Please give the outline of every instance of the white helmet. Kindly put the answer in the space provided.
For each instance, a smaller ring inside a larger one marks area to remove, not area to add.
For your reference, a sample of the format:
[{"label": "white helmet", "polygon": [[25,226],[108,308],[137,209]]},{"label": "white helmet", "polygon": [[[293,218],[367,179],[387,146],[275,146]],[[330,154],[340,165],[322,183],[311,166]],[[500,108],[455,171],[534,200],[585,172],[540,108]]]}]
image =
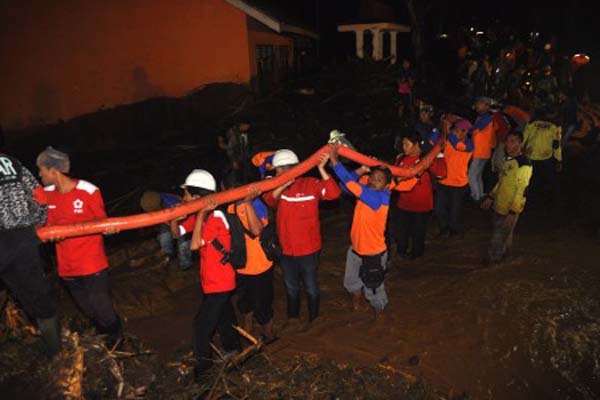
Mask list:
[{"label": "white helmet", "polygon": [[274,168],[291,165],[300,163],[296,154],[292,151],[288,149],[282,149],[275,152],[273,158],[272,163],[272,167]]},{"label": "white helmet", "polygon": [[208,171],[201,169],[195,169],[188,175],[183,185],[180,186],[183,188],[190,187],[194,187],[216,192],[216,182],[214,178]]}]

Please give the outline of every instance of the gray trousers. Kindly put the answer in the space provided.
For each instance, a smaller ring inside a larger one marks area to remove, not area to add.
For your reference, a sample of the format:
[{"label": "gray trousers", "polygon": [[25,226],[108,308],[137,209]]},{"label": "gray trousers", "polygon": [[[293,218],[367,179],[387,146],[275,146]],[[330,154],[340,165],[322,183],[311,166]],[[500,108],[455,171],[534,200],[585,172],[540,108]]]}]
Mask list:
[{"label": "gray trousers", "polygon": [[506,256],[510,255],[512,247],[513,233],[518,219],[518,215],[509,223],[506,216],[495,213],[493,219],[493,229],[492,236],[488,252],[488,258],[490,262],[495,263],[502,261]]},{"label": "gray trousers", "polygon": [[497,173],[501,171],[505,160],[505,144],[501,142],[498,142],[493,152],[492,157],[491,163],[492,167],[492,171]]},{"label": "gray trousers", "polygon": [[[365,288],[363,283],[359,276],[359,272],[362,262],[362,258],[354,252],[352,246],[348,249],[345,269],[344,282],[345,289],[352,293],[362,290],[364,288],[363,293],[373,308],[377,310],[383,310],[387,304],[388,300],[383,282],[377,289],[376,287],[375,294],[372,289]],[[384,268],[386,268],[388,256],[387,250],[382,256],[381,262],[382,262]]]}]

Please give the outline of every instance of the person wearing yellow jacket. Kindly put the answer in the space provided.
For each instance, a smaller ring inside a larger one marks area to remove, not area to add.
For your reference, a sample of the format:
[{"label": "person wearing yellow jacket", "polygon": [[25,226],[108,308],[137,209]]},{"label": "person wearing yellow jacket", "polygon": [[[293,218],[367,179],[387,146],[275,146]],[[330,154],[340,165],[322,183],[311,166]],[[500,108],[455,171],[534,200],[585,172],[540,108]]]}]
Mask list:
[{"label": "person wearing yellow jacket", "polygon": [[523,150],[525,155],[531,160],[533,169],[533,175],[531,183],[531,197],[532,202],[556,203],[559,195],[559,183],[556,174],[562,170],[562,158],[561,127],[551,122],[547,121],[544,115],[540,114],[538,118],[528,124],[523,131]]},{"label": "person wearing yellow jacket", "polygon": [[519,216],[524,209],[526,201],[526,191],[532,175],[532,166],[530,160],[521,153],[523,138],[519,132],[512,132],[508,135],[506,144],[507,156],[500,172],[498,182],[491,192],[482,202],[481,207],[485,209],[493,208],[494,212],[492,236],[487,256],[483,261],[487,263],[498,263],[508,256],[512,246],[513,232]]}]

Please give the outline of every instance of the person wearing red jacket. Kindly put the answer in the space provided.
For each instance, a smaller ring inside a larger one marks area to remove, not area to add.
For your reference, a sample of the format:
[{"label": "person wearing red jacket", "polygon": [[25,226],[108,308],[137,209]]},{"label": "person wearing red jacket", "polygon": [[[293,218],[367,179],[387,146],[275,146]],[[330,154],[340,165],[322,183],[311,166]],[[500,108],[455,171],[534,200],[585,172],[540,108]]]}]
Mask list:
[{"label": "person wearing red jacket", "polygon": [[[198,381],[203,381],[213,364],[212,358],[211,339],[218,330],[223,348],[226,352],[232,353],[241,350],[239,334],[232,327],[238,323],[231,301],[231,297],[236,287],[235,272],[227,256],[231,250],[231,236],[226,216],[222,210],[215,210],[216,204],[213,199],[202,210],[183,219],[177,219],[170,222],[171,232],[176,239],[193,231],[190,247],[192,251],[199,250],[200,256],[200,279],[204,297],[193,322],[193,350],[196,361],[195,376]],[[216,192],[216,181],[210,173],[197,168],[188,175],[182,187],[184,191],[183,202],[189,202]],[[253,192],[255,197],[259,193]]]},{"label": "person wearing red jacket", "polygon": [[[283,185],[271,192],[264,194],[263,199],[269,207],[277,207],[276,219],[278,236],[282,249],[281,265],[284,273],[284,278],[287,291],[287,309],[288,325],[298,325],[300,309],[300,282],[302,282],[308,298],[308,324],[303,328],[308,330],[311,322],[319,315],[319,303],[320,293],[318,281],[318,272],[319,254],[321,247],[321,239],[318,204],[320,200],[335,200],[340,196],[341,190],[324,168],[329,158],[328,152],[321,155],[318,167],[321,179],[310,177],[300,177]],[[291,150],[283,149],[274,153],[272,165],[275,169],[276,175],[280,175],[297,164],[300,160]]]},{"label": "person wearing red jacket", "polygon": [[[414,259],[424,255],[426,226],[430,214],[433,209],[433,188],[432,179],[437,178],[442,178],[446,176],[446,165],[443,158],[436,158],[428,170],[420,175],[415,185],[409,191],[400,191],[396,205],[397,209],[396,234],[397,252],[400,257]],[[411,133],[403,138],[403,148],[404,154],[399,156],[396,161],[396,165],[402,167],[411,167],[420,162],[421,150],[424,143],[417,133]],[[408,252],[410,242],[412,242],[411,253]]]},{"label": "person wearing red jacket", "polygon": [[[99,334],[107,335],[107,341],[110,348],[116,347],[121,340],[121,320],[114,308],[110,293],[110,286],[108,270],[108,263],[101,234],[55,240],[58,269],[58,274],[80,308],[94,323]],[[43,192],[37,193],[36,200],[48,207],[47,225],[59,225],[72,224],[106,218],[102,196],[100,190],[89,182],[69,177],[70,163],[68,155],[49,146],[36,158],[40,177],[44,186]],[[105,234],[118,233],[113,229],[108,229]]]},{"label": "person wearing red jacket", "polygon": [[507,135],[513,129],[508,118],[509,118],[504,112],[499,109],[492,109],[490,111],[495,129],[496,135],[496,145],[492,154],[491,164],[493,172],[501,171],[505,158],[505,146]]}]

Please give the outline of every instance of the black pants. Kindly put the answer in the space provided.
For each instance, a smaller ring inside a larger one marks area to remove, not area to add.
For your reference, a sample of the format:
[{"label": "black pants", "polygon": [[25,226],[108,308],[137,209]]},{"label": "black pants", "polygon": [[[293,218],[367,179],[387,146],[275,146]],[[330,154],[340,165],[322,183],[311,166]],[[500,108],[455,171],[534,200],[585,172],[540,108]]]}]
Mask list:
[{"label": "black pants", "polygon": [[538,205],[541,204],[551,204],[556,205],[560,194],[558,176],[556,172],[556,161],[551,157],[550,159],[539,161],[531,161],[532,165],[532,177],[528,191],[530,202]]},{"label": "black pants", "polygon": [[16,297],[27,313],[33,318],[46,319],[56,315],[56,301],[51,292],[49,283],[44,275],[38,247],[40,243],[32,226],[25,228],[0,231],[0,278],[6,286]]},{"label": "black pants", "polygon": [[98,333],[108,335],[110,340],[113,342],[118,338],[121,332],[121,324],[120,319],[114,308],[110,292],[110,284],[108,268],[94,274],[84,276],[63,278],[63,282],[84,314],[94,322]]},{"label": "black pants", "polygon": [[392,248],[392,241],[397,239],[398,233],[398,209],[395,205],[398,202],[397,191],[393,191],[390,200],[390,205],[394,205],[389,207],[389,210],[387,216],[385,234],[385,239],[386,247],[388,250]]},{"label": "black pants", "polygon": [[194,319],[193,326],[193,341],[194,355],[197,361],[197,373],[202,373],[209,369],[212,365],[212,351],[210,343],[215,331],[218,331],[223,348],[227,351],[240,350],[241,348],[239,335],[233,327],[237,322],[231,301],[232,292],[224,292],[222,293],[216,293],[206,294]]},{"label": "black pants", "polygon": [[400,209],[398,211],[397,224],[397,239],[398,255],[408,255],[409,242],[412,244],[411,251],[411,257],[419,257],[424,255],[426,227],[430,212],[412,212]]},{"label": "black pants", "polygon": [[459,187],[455,187],[438,184],[436,194],[437,199],[436,204],[436,214],[439,220],[440,230],[442,232],[458,233],[462,232],[461,212],[465,193],[467,186]]},{"label": "black pants", "polygon": [[272,306],[273,300],[273,267],[268,270],[258,275],[253,275],[237,274],[237,279],[236,292],[238,296],[237,306],[241,314],[245,314],[252,313],[258,322],[263,325],[271,321],[273,314],[273,310]]},{"label": "black pants", "polygon": [[281,258],[281,265],[284,273],[284,277],[287,293],[287,314],[288,318],[299,318],[300,310],[300,289],[301,283],[307,295],[309,322],[318,317],[320,298],[320,291],[318,279],[319,251],[311,254],[303,256],[295,256],[283,255]]}]

